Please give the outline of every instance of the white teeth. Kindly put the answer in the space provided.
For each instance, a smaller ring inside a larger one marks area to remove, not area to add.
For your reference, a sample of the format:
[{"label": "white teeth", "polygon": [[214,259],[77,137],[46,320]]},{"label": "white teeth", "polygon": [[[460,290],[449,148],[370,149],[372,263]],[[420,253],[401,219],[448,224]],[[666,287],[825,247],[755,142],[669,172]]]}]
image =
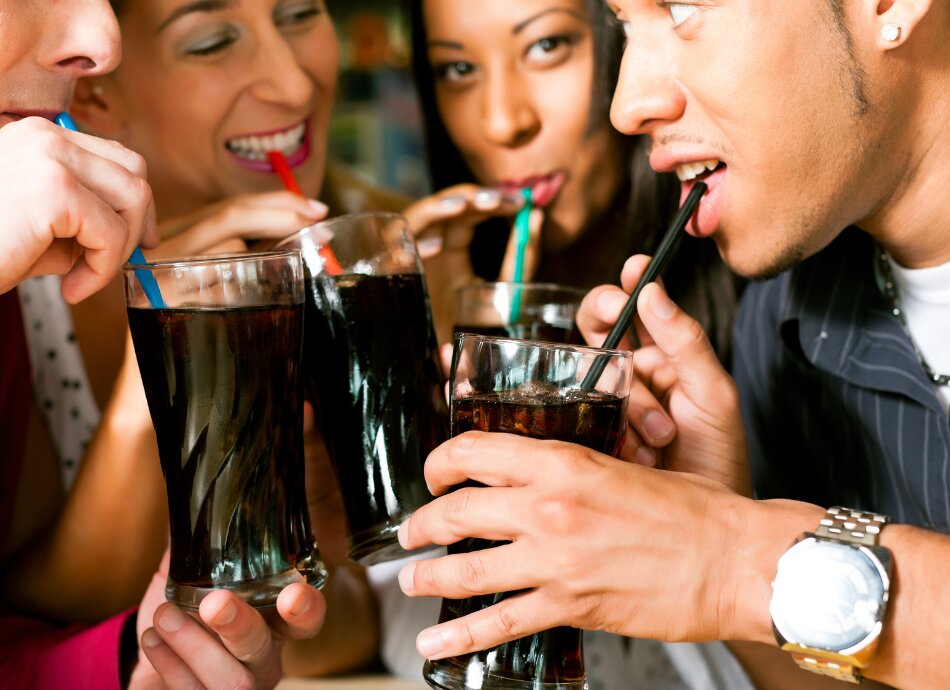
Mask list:
[{"label": "white teeth", "polygon": [[683,163],[675,167],[675,171],[678,178],[681,182],[685,182],[695,179],[704,172],[715,170],[721,162],[717,159],[708,159],[710,160]]},{"label": "white teeth", "polygon": [[263,136],[254,136],[235,138],[227,141],[226,145],[229,150],[241,157],[256,161],[264,161],[268,151],[280,151],[285,155],[289,155],[297,151],[302,143],[306,128],[304,122],[294,127],[279,133]]}]

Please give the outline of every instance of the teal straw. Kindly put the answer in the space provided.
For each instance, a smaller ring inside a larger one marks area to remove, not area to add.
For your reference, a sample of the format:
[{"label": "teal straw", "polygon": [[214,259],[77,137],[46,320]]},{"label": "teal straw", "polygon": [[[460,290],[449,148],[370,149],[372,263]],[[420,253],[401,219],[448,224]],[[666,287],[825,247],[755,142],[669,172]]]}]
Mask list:
[{"label": "teal straw", "polygon": [[[144,270],[136,270],[135,274],[152,307],[156,309],[164,309],[166,305],[162,297],[157,281],[150,271]],[[54,120],[57,125],[72,131],[78,131],[74,122],[68,113],[64,112],[56,116]],[[129,259],[129,263],[135,265],[147,265],[147,262],[140,248],[136,247]]]},{"label": "teal straw", "polygon": [[[529,221],[532,208],[532,188],[525,188],[521,190],[524,200],[524,205],[516,216],[514,227],[516,238],[516,250],[513,283],[524,283],[524,268],[526,251],[530,235]],[[522,297],[520,289],[515,288],[512,298],[509,323],[514,324],[521,318],[521,301]]]}]

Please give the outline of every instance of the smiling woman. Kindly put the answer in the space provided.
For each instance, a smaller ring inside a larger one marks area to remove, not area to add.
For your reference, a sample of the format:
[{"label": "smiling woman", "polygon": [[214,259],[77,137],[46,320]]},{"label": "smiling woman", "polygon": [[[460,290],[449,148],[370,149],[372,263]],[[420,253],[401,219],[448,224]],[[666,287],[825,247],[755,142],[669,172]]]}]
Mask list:
[{"label": "smiling woman", "polygon": [[[246,250],[253,242],[278,240],[332,212],[399,209],[402,202],[327,164],[327,135],[339,67],[336,34],[323,0],[123,0],[113,2],[121,26],[123,61],[117,72],[80,81],[71,112],[83,130],[120,142],[144,155],[158,213],[161,244],[146,255],[151,258]],[[59,283],[45,279],[22,286],[33,360],[36,391],[56,390],[35,398],[28,455],[47,471],[45,486],[31,493],[62,513],[62,518],[5,573],[4,590],[22,609],[66,622],[97,620],[135,605],[152,576],[166,541],[165,499],[154,436],[134,355],[126,341],[127,327],[121,283],[116,283],[72,309],[55,295]],[[372,598],[361,573],[345,566],[341,510],[322,440],[313,428],[306,439],[311,519],[332,577],[325,591],[331,611],[314,646],[288,644],[283,654],[289,671],[303,673],[332,672],[361,665],[375,657],[376,626]],[[265,157],[269,151],[281,151],[305,196],[287,192]],[[48,565],[51,558],[72,575],[65,583]],[[66,496],[59,485],[55,471],[62,470]]]}]

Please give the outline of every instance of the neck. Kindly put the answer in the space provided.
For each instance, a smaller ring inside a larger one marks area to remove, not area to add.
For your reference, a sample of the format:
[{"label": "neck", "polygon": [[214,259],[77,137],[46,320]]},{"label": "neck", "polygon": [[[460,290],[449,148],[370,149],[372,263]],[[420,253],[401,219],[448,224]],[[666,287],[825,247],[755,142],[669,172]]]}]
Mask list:
[{"label": "neck", "polygon": [[929,105],[924,117],[919,116],[905,128],[913,140],[907,166],[899,182],[887,200],[874,213],[859,224],[874,237],[900,265],[909,268],[922,268],[940,265],[950,262],[950,164],[950,139],[945,134],[950,126],[950,107],[935,105],[946,103],[946,95],[950,90],[950,77],[935,85],[941,95],[921,93],[920,101]]}]

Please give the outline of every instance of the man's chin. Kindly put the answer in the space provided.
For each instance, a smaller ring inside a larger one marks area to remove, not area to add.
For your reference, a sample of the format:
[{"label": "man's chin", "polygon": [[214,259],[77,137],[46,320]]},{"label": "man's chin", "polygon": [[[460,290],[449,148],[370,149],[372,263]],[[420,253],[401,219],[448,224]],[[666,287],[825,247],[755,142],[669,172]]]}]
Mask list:
[{"label": "man's chin", "polygon": [[779,248],[773,252],[767,252],[757,251],[748,256],[738,256],[731,248],[719,246],[720,253],[727,266],[735,273],[749,280],[758,282],[770,280],[789,270],[806,259],[806,253],[798,246],[787,246]]}]

